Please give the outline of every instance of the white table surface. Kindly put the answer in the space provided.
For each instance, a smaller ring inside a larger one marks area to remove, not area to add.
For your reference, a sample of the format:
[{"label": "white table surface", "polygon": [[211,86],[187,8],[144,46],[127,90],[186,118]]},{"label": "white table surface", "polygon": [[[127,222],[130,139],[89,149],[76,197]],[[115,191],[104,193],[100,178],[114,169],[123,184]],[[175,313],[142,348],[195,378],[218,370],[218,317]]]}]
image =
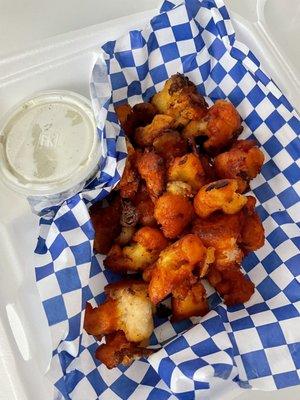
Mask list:
[{"label": "white table surface", "polygon": [[[0,0],[0,62],[1,56],[15,53],[32,47],[36,41],[103,22],[110,19],[153,8],[160,2],[156,0],[111,0],[110,6],[103,0],[10,0]],[[248,391],[238,397],[238,400],[296,400],[300,399],[300,387],[294,387],[281,390],[276,392]],[[13,387],[6,378],[5,364],[0,360],[0,400],[21,400],[20,398],[16,398]],[[236,0],[225,0],[229,9]],[[44,400],[42,399],[25,399],[28,400]]]}]

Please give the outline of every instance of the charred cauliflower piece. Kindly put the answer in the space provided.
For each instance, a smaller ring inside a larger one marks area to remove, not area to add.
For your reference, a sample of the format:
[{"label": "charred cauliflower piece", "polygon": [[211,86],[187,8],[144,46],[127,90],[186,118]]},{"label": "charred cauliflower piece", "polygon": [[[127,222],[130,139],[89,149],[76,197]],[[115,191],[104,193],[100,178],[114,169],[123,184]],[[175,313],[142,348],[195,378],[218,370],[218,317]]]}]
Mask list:
[{"label": "charred cauliflower piece", "polygon": [[147,284],[141,281],[133,281],[127,280],[116,283],[107,285],[105,291],[107,298],[105,302],[94,309],[88,302],[86,309],[84,323],[84,328],[88,334],[96,335],[106,335],[118,331],[124,332],[126,339],[130,342],[134,342],[139,343],[149,338],[153,330],[153,308],[148,296],[147,289]]},{"label": "charred cauliflower piece", "polygon": [[137,343],[128,341],[123,331],[116,331],[106,336],[106,343],[100,345],[96,351],[95,356],[96,358],[106,365],[107,368],[111,369],[121,364],[125,366],[129,366],[133,361],[142,357],[147,357],[153,353],[153,350],[138,346]]},{"label": "charred cauliflower piece", "polygon": [[256,145],[254,141],[250,140],[240,140],[235,143],[229,151],[219,154],[215,159],[214,165],[219,178],[237,179],[239,187],[239,192],[242,193],[249,187],[250,180],[256,177],[260,171],[264,161],[264,156],[260,149]]},{"label": "charred cauliflower piece", "polygon": [[197,215],[202,218],[206,218],[215,211],[220,210],[227,214],[233,214],[239,211],[247,202],[247,198],[241,194],[237,193],[238,188],[238,184],[237,180],[231,179],[224,179],[209,184],[202,187],[197,194],[194,199],[194,208]]},{"label": "charred cauliflower piece", "polygon": [[165,175],[165,168],[163,160],[159,155],[152,151],[150,152],[145,152],[137,158],[137,168],[141,178],[145,181],[147,189],[149,194],[152,199],[156,199],[163,191],[165,187],[166,180]]},{"label": "charred cauliflower piece", "polygon": [[140,127],[136,129],[135,134],[135,141],[138,146],[142,147],[147,147],[152,146],[154,140],[160,136],[162,132],[173,127],[174,123],[173,118],[167,115],[158,114],[154,117],[152,122],[144,127]]},{"label": "charred cauliflower piece", "polygon": [[173,239],[179,236],[191,221],[193,214],[193,209],[192,205],[187,198],[181,195],[166,192],[158,199],[155,205],[154,214],[156,220],[161,227],[164,234],[167,238]]},{"label": "charred cauliflower piece", "polygon": [[187,143],[180,133],[174,130],[169,129],[164,131],[159,137],[154,140],[153,146],[157,154],[159,154],[164,160],[168,165],[172,159],[176,157],[179,157],[187,153],[188,149]]},{"label": "charred cauliflower piece", "polygon": [[190,153],[185,155],[181,157],[176,157],[169,167],[168,172],[168,181],[181,181],[186,183],[190,185],[196,193],[205,183],[205,173],[200,160],[195,154]]},{"label": "charred cauliflower piece", "polygon": [[193,273],[192,273],[197,264],[199,264],[205,255],[205,248],[197,235],[188,234],[162,251],[155,265],[150,267],[150,273],[147,275],[150,280],[148,291],[151,300],[155,305],[162,300],[184,281],[194,281]]},{"label": "charred cauliflower piece", "polygon": [[207,302],[206,297],[206,291],[201,282],[197,282],[189,288],[187,293],[184,297],[176,296],[173,294],[171,302],[172,307],[173,321],[178,321],[189,318],[193,316],[204,316],[209,311]]},{"label": "charred cauliflower piece", "polygon": [[207,113],[207,105],[204,98],[197,91],[196,87],[188,78],[183,75],[178,73],[167,80],[162,91],[154,95],[151,101],[160,113],[168,115],[174,118],[175,122],[175,127],[182,127],[187,125],[191,121],[200,119]]},{"label": "charred cauliflower piece", "polygon": [[121,126],[127,136],[131,138],[134,133],[136,128],[147,125],[151,123],[154,117],[157,112],[155,108],[152,104],[148,103],[138,103],[133,108],[128,104],[124,104],[114,107]]},{"label": "charred cauliflower piece", "polygon": [[133,235],[133,242],[122,248],[118,244],[113,245],[106,258],[104,261],[105,266],[117,272],[137,271],[142,270],[156,261],[159,255],[160,251],[164,249],[168,244],[167,240],[159,229],[148,227],[142,227]]},{"label": "charred cauliflower piece", "polygon": [[241,124],[241,119],[238,113],[232,104],[224,100],[217,100],[215,104],[209,109],[207,115],[201,119],[190,122],[184,129],[183,134],[185,138],[193,138],[201,136],[204,136],[203,148],[208,152],[214,154],[220,153],[223,149],[231,144],[242,131]]}]

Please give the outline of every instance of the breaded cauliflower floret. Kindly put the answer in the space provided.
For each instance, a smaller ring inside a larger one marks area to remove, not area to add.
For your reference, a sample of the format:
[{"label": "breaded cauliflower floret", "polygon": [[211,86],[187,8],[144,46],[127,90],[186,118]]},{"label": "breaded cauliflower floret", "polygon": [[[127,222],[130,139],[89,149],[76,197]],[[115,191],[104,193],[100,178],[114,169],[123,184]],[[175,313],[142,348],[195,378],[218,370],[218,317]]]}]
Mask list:
[{"label": "breaded cauliflower floret", "polygon": [[205,248],[197,235],[188,234],[162,251],[155,265],[150,267],[151,272],[148,277],[150,281],[148,290],[151,301],[156,304],[162,300],[184,281],[194,281],[193,273],[192,273],[197,264],[202,260],[205,254]]},{"label": "breaded cauliflower floret", "polygon": [[153,307],[149,299],[147,291],[147,284],[141,281],[133,281],[127,280],[105,286],[105,292],[107,296],[107,300],[98,307],[93,309],[88,302],[87,305],[84,322],[84,328],[89,334],[96,335],[106,335],[118,331],[123,331],[128,341],[139,343],[149,338],[153,330]]},{"label": "breaded cauliflower floret", "polygon": [[231,144],[241,132],[241,119],[237,111],[230,102],[223,100],[217,100],[215,104],[209,109],[207,115],[201,119],[190,122],[184,129],[183,134],[185,138],[190,138],[204,136],[203,148],[208,152],[214,154],[220,153],[223,149]]},{"label": "breaded cauliflower floret", "polygon": [[232,215],[220,214],[214,214],[205,219],[197,218],[193,223],[192,232],[198,235],[206,247],[215,249],[212,261],[218,268],[223,269],[235,263],[240,263],[242,260],[244,255],[238,244],[241,226],[243,222],[240,213]]},{"label": "breaded cauliflower floret", "polygon": [[187,153],[188,149],[186,140],[182,136],[179,132],[170,129],[164,131],[159,137],[154,140],[153,145],[155,150],[160,156],[164,158],[165,162],[168,164],[173,158],[182,156]]},{"label": "breaded cauliflower floret", "polygon": [[120,181],[117,187],[120,191],[121,198],[132,198],[136,193],[138,189],[139,181],[139,177],[136,170],[135,165],[136,152],[132,145],[126,137],[126,142],[128,154],[126,161],[124,170]]},{"label": "breaded cauliflower floret", "polygon": [[183,75],[178,73],[179,74],[174,75],[168,80],[166,81],[163,90],[153,96],[151,103],[155,105],[159,112],[165,114],[172,116],[175,120],[175,127],[181,127],[187,125],[192,120],[197,120],[203,117],[207,111],[207,105],[204,98],[197,91],[196,87],[188,78]]},{"label": "breaded cauliflower floret", "polygon": [[136,129],[135,134],[135,141],[138,146],[143,147],[147,147],[152,146],[154,140],[160,136],[164,130],[172,128],[174,124],[173,118],[167,115],[158,114],[154,117],[152,122],[144,127],[140,127]]},{"label": "breaded cauliflower floret", "polygon": [[209,272],[208,276],[208,280],[210,283],[224,299],[225,304],[232,305],[244,303],[248,301],[254,292],[254,284],[244,276],[238,265],[234,264],[231,267],[224,270],[219,271],[216,267],[212,267]]},{"label": "breaded cauliflower floret", "polygon": [[181,157],[176,157],[170,165],[168,171],[168,181],[181,181],[186,183],[190,185],[196,193],[205,183],[205,174],[200,159],[194,154],[190,153],[185,155]]},{"label": "breaded cauliflower floret", "polygon": [[97,203],[90,208],[90,215],[93,226],[95,231],[94,246],[95,251],[101,254],[107,254],[112,245],[113,241],[117,238],[121,231],[121,227],[120,220],[122,212],[122,206],[121,199],[119,195],[113,198],[109,206],[104,208],[102,207],[102,203]]},{"label": "breaded cauliflower floret", "polygon": [[253,140],[239,140],[233,145],[231,149],[226,152],[219,154],[215,159],[214,165],[219,178],[232,178],[237,179],[239,186],[239,192],[242,193],[249,187],[250,180],[256,177],[260,171],[264,161],[264,156],[261,150],[258,148]]},{"label": "breaded cauliflower floret", "polygon": [[136,164],[138,171],[142,179],[144,179],[149,194],[152,199],[156,199],[163,191],[165,187],[166,180],[165,175],[165,168],[163,159],[159,155],[152,151],[147,153],[147,151],[138,157]]},{"label": "breaded cauliflower floret", "polygon": [[172,296],[171,304],[172,306],[172,320],[177,321],[189,318],[193,316],[204,316],[209,311],[207,302],[206,297],[206,291],[201,282],[197,282],[191,286],[188,290],[187,294],[182,298],[179,296]]},{"label": "breaded cauliflower floret", "polygon": [[206,218],[215,211],[220,210],[227,214],[233,214],[239,211],[245,205],[247,201],[246,197],[238,193],[237,192],[238,188],[238,184],[237,180],[231,179],[224,179],[209,184],[202,187],[196,195],[194,199],[194,208],[197,215],[202,218]]},{"label": "breaded cauliflower floret", "polygon": [[180,195],[186,197],[193,197],[193,194],[192,187],[188,184],[184,182],[178,181],[172,181],[167,183],[167,192],[177,195]]},{"label": "breaded cauliflower floret", "polygon": [[256,199],[252,196],[247,196],[247,203],[241,211],[243,215],[243,222],[241,225],[241,231],[240,244],[246,253],[260,249],[264,244],[265,238],[265,234],[263,225],[259,216],[255,210]]},{"label": "breaded cauliflower floret", "polygon": [[164,235],[168,238],[173,239],[179,236],[191,221],[193,214],[193,209],[192,205],[186,197],[168,192],[166,192],[158,199],[155,205],[154,215],[159,225],[161,225]]},{"label": "breaded cauliflower floret", "polygon": [[156,222],[154,215],[154,204],[150,197],[145,185],[144,184],[140,184],[138,191],[134,198],[132,200],[133,203],[136,208],[138,215],[138,220],[141,225],[146,226],[152,226],[152,227],[157,225]]},{"label": "breaded cauliflower floret", "polygon": [[153,350],[141,347],[136,344],[138,343],[130,342],[128,341],[123,331],[116,331],[106,336],[106,343],[100,345],[96,351],[95,357],[103,363],[107,368],[111,369],[121,364],[125,366],[129,366],[133,361],[142,357],[147,357],[153,353]]},{"label": "breaded cauliflower floret", "polygon": [[135,129],[138,127],[147,125],[151,123],[154,117],[157,112],[155,108],[152,104],[148,103],[138,103],[133,108],[128,104],[124,104],[114,107],[122,128],[127,136],[130,137],[134,134]]},{"label": "breaded cauliflower floret", "polygon": [[159,229],[148,227],[142,227],[133,235],[133,242],[123,248],[116,244],[112,246],[112,247],[104,261],[105,266],[117,272],[137,271],[142,270],[156,261],[159,255],[160,251],[164,249],[168,244],[167,240]]}]

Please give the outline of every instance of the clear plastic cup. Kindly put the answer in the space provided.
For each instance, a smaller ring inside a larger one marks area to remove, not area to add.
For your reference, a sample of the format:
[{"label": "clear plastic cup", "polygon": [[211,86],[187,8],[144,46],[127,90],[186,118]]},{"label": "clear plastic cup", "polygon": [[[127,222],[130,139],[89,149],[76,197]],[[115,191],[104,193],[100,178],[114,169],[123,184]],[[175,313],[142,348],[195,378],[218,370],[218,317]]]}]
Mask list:
[{"label": "clear plastic cup", "polygon": [[34,211],[39,213],[42,209],[59,203],[81,190],[87,180],[94,176],[97,171],[101,153],[101,149],[90,101],[77,93],[61,90],[38,92],[18,104],[5,115],[0,124],[0,177],[7,186],[27,197]]}]

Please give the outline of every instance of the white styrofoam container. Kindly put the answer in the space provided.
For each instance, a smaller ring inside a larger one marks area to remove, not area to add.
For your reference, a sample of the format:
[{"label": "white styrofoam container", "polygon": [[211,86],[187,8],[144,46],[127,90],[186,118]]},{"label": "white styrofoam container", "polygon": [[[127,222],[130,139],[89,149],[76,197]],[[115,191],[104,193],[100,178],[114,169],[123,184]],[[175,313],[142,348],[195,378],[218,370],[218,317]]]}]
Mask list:
[{"label": "white styrofoam container", "polygon": [[[89,97],[89,76],[101,44],[117,37],[131,29],[143,27],[156,11],[149,9],[154,6],[152,1],[115,0],[109,4],[103,0],[88,0],[80,5],[78,0],[56,0],[49,3],[49,14],[45,8],[41,11],[36,0],[31,1],[36,7],[29,8],[18,17],[15,11],[21,11],[23,2],[19,0],[7,2],[0,0],[0,37],[10,36],[10,40],[0,43],[0,117],[17,102],[36,91],[50,89],[68,89]],[[33,253],[38,233],[38,217],[32,214],[26,200],[8,189],[0,181],[0,266],[1,270],[0,289],[0,399],[11,400],[49,400],[53,398],[53,388],[43,376],[48,368],[51,356],[50,334],[36,288],[34,276],[34,266],[38,262]],[[300,88],[300,47],[297,42],[300,35],[300,0],[255,0],[249,1],[227,0],[226,4],[230,12],[238,38],[254,51],[265,69],[296,108],[300,111],[300,101],[297,96]],[[300,397],[300,388],[284,389],[286,400]],[[280,392],[266,394],[255,394],[256,399],[279,399],[284,396]],[[239,397],[244,400],[252,398],[254,393],[248,392]],[[31,24],[27,21],[40,17],[44,23]],[[26,22],[17,30],[16,22],[21,20]],[[33,43],[32,39],[38,37],[44,40]],[[113,21],[107,21],[117,17],[122,17]],[[87,26],[96,22],[101,22],[96,25]],[[1,6],[5,2],[4,13]]]}]

